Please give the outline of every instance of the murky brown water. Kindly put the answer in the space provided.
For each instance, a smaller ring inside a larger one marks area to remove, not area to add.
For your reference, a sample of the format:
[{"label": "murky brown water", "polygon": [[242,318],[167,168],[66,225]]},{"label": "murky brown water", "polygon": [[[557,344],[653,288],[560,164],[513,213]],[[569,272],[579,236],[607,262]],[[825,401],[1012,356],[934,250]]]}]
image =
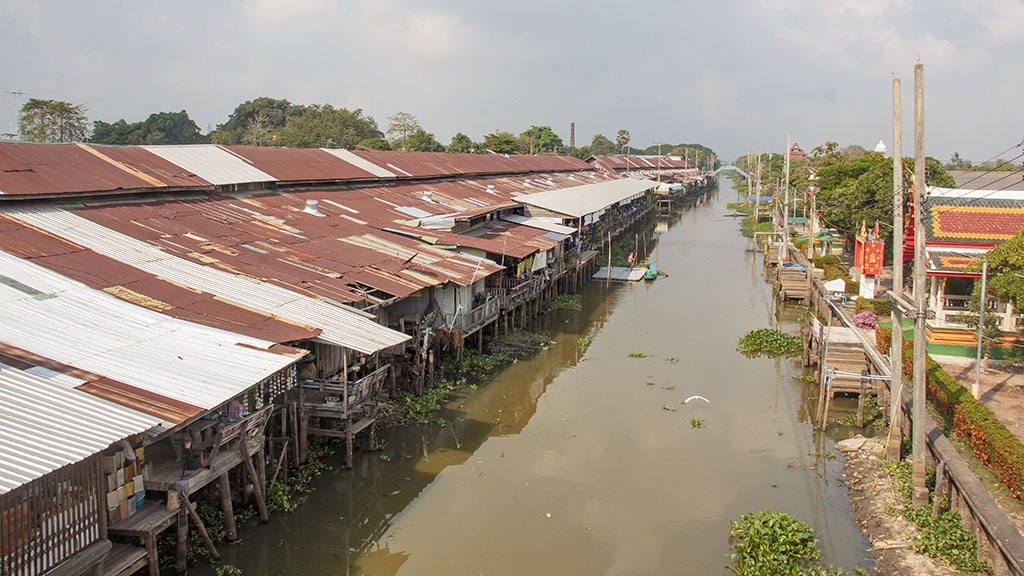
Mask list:
[{"label": "murky brown water", "polygon": [[[359,454],[354,471],[337,466],[325,475],[307,504],[295,514],[274,514],[269,525],[248,525],[241,533],[243,544],[222,547],[224,562],[242,568],[247,576],[290,574],[414,575],[729,574],[728,524],[743,514],[765,508],[788,512],[815,528],[828,563],[847,569],[872,566],[866,543],[853,523],[843,487],[837,480],[842,464],[825,456],[833,440],[814,432],[808,418],[815,390],[798,382],[799,361],[743,358],[735,349],[737,338],[751,329],[776,325],[795,333],[795,310],[777,313],[753,255],[745,252],[737,221],[723,216],[736,194],[723,180],[723,191],[664,226],[650,257],[670,275],[648,285],[590,283],[585,294],[585,312],[551,317],[548,325],[558,343],[536,357],[510,366],[492,382],[466,393],[450,407],[450,425],[386,431],[384,453]],[[680,404],[694,394],[711,400]],[[582,335],[592,340],[584,350],[578,340]],[[628,358],[629,352],[644,352],[648,358]]]}]

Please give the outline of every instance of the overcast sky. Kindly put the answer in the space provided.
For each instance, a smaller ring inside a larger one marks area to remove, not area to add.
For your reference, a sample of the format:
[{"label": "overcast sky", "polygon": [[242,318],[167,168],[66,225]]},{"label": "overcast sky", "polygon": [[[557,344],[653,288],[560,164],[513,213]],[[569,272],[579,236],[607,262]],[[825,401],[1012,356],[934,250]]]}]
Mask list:
[{"label": "overcast sky", "polygon": [[[86,104],[90,120],[139,122],[154,112],[186,110],[204,132],[225,121],[237,104],[260,96],[362,109],[386,129],[388,116],[400,111],[416,114],[422,126],[445,144],[460,130],[476,140],[497,129],[518,133],[532,125],[549,125],[569,144],[569,124],[575,121],[577,146],[587,144],[597,132],[614,139],[618,128],[629,129],[634,147],[656,142],[697,142],[711,147],[727,160],[750,149],[783,150],[787,132],[807,150],[828,140],[873,148],[880,138],[891,148],[891,87],[894,74],[903,80],[904,153],[912,156],[913,68],[918,59],[925,65],[927,153],[945,161],[954,151],[976,162],[984,161],[1018,144],[1024,136],[1024,78],[1019,60],[1024,52],[1024,4],[1018,0],[757,0],[578,2],[562,0],[418,0],[88,1],[0,0],[0,36],[4,46],[0,79],[0,131],[7,132],[14,112],[13,90],[34,97]],[[1002,153],[1008,160],[1021,150]]]}]

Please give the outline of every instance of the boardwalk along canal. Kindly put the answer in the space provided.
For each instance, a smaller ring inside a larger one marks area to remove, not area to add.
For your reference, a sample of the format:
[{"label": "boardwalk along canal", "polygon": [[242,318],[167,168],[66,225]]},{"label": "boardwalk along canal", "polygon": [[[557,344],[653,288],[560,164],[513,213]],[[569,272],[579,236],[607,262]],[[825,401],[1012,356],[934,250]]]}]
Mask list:
[{"label": "boardwalk along canal", "polygon": [[[587,284],[582,312],[551,313],[545,320],[555,342],[548,350],[508,366],[492,381],[460,395],[443,416],[450,423],[385,430],[383,451],[359,454],[354,470],[343,469],[339,456],[304,505],[294,514],[275,513],[268,524],[247,527],[241,544],[222,547],[223,562],[242,568],[246,575],[311,574],[488,574],[730,574],[728,524],[743,514],[763,509],[787,512],[814,528],[826,563],[848,570],[872,566],[867,544],[854,523],[840,476],[842,462],[829,451],[844,430],[834,427],[825,438],[811,426],[816,389],[800,382],[799,359],[748,359],[736,352],[737,338],[752,329],[775,326],[792,333],[798,331],[795,309],[777,314],[770,291],[760,276],[760,259],[745,250],[736,221],[723,215],[736,194],[724,178],[719,192],[660,226],[650,256],[667,275],[650,284]],[[682,402],[695,394],[709,399]]]}]

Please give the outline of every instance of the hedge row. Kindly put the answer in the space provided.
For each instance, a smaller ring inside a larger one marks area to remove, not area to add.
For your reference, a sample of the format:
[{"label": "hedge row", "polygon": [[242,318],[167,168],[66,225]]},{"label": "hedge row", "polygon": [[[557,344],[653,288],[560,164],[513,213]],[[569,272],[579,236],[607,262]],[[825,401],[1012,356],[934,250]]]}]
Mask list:
[{"label": "hedge row", "polygon": [[892,311],[892,304],[886,298],[877,298],[871,299],[860,297],[855,301],[855,309],[857,313],[866,310],[870,311],[881,317],[887,317],[891,315]]},{"label": "hedge row", "polygon": [[[940,414],[953,423],[954,434],[969,446],[977,458],[993,471],[1016,498],[1024,500],[1024,446],[987,407],[973,397],[968,390],[938,365],[932,358],[927,357],[926,384],[928,400]],[[909,383],[913,377],[913,341],[904,339],[903,344],[903,376]],[[891,327],[878,327],[876,331],[876,341],[880,351],[889,351],[891,344]]]}]

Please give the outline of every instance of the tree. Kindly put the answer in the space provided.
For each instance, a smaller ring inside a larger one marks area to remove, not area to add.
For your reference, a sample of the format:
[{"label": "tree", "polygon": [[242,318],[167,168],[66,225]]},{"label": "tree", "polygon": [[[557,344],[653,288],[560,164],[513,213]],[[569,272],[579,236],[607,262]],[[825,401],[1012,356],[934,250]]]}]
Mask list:
[{"label": "tree", "polygon": [[374,137],[365,139],[359,142],[358,145],[364,147],[377,150],[390,151],[391,149],[390,143],[385,139],[381,137]]},{"label": "tree", "polygon": [[[988,251],[985,257],[988,263],[988,290],[995,293],[1003,302],[1011,302],[1018,314],[1024,304],[1024,230],[1018,230],[1014,237],[1002,244]],[[1018,365],[1024,363],[1024,350],[1015,345],[1005,360],[1010,363]],[[987,320],[995,315],[986,315],[986,325],[983,331],[983,345],[989,329]],[[978,309],[979,303],[972,297],[971,309]],[[974,327],[977,328],[977,315],[974,315]],[[1024,336],[1024,327],[1019,335]],[[1018,326],[1024,326],[1019,321]]]},{"label": "tree", "polygon": [[421,129],[416,116],[409,113],[399,112],[389,117],[388,116],[389,126],[387,130],[387,134],[391,139],[392,146],[403,150],[407,150],[407,139],[409,135]]},{"label": "tree", "polygon": [[76,105],[63,101],[30,98],[22,107],[19,127],[24,140],[32,142],[63,142],[84,141],[88,132],[88,120],[86,116],[87,107],[81,104]]},{"label": "tree", "polygon": [[554,132],[550,126],[531,126],[530,128],[522,132],[519,137],[520,152],[531,154],[556,153],[560,152],[564,146],[560,137]]},{"label": "tree", "polygon": [[447,148],[447,152],[452,153],[468,153],[473,152],[476,147],[473,141],[466,135],[460,132],[453,136],[449,145]]},{"label": "tree", "polygon": [[234,145],[241,144],[250,120],[261,113],[264,119],[262,123],[271,139],[274,132],[284,127],[288,118],[300,116],[304,113],[306,107],[293,105],[287,100],[279,100],[266,97],[260,97],[254,100],[244,102],[236,107],[225,124],[218,125],[216,129],[210,133],[210,140],[215,144]]},{"label": "tree", "polygon": [[590,145],[590,149],[591,155],[611,155],[620,153],[622,146],[616,147],[616,144],[602,134],[595,134]]},{"label": "tree", "polygon": [[498,130],[485,136],[482,145],[487,150],[497,153],[503,153],[507,154],[516,152],[518,145],[516,138],[510,133]]},{"label": "tree", "polygon": [[246,120],[246,125],[245,130],[242,136],[242,143],[247,145],[256,146],[261,146],[265,144],[270,130],[268,125],[267,118],[262,112],[258,112]]},{"label": "tree", "polygon": [[208,142],[208,137],[202,135],[198,126],[188,115],[186,111],[175,112],[164,112],[151,114],[145,121],[128,123],[123,119],[110,123],[95,120],[90,141],[95,143],[120,145],[171,144],[195,144]]},{"label": "tree", "polygon": [[837,155],[839,151],[839,147],[838,143],[831,141],[826,141],[825,144],[812,148],[810,156],[815,157]]},{"label": "tree", "polygon": [[616,142],[620,150],[629,144],[631,139],[629,131],[624,129],[619,129],[617,135]]},{"label": "tree", "polygon": [[408,135],[406,138],[407,149],[411,151],[432,152],[440,152],[444,151],[444,146],[437,141],[432,133],[428,133],[421,128],[419,128]]},{"label": "tree", "polygon": [[281,146],[311,148],[330,147],[353,148],[364,140],[383,137],[374,119],[368,116],[364,116],[361,109],[349,110],[342,108],[335,108],[329,104],[304,106],[301,115],[288,117],[285,127],[271,133],[272,144]]}]

